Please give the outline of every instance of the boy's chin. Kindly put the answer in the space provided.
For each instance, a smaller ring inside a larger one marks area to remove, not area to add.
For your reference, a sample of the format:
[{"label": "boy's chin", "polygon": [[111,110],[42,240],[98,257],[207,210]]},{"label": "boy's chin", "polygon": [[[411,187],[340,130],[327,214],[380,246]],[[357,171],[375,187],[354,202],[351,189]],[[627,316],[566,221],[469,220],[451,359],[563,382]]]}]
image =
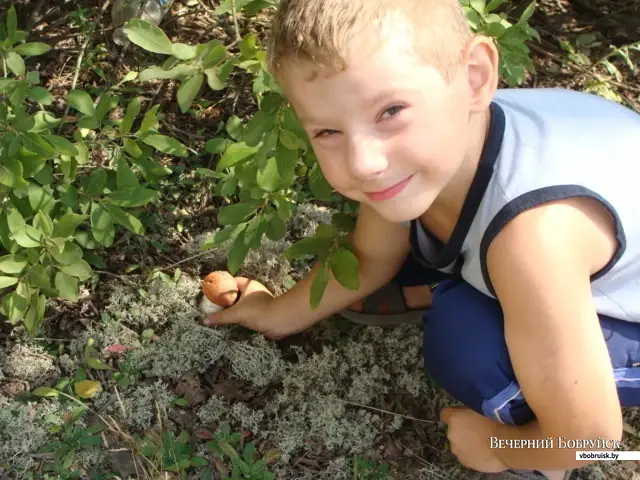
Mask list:
[{"label": "boy's chin", "polygon": [[430,205],[425,206],[419,203],[414,203],[405,201],[405,202],[392,202],[369,203],[378,213],[382,217],[386,220],[392,223],[406,223],[411,221],[417,219],[424,214]]}]

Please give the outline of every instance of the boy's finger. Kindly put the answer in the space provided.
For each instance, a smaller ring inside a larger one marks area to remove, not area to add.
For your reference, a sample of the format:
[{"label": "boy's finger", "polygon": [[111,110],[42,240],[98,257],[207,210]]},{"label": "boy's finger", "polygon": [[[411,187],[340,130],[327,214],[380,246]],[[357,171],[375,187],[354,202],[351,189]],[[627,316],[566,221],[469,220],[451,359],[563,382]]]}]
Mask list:
[{"label": "boy's finger", "polygon": [[236,323],[233,313],[229,310],[223,310],[217,313],[209,315],[203,320],[204,325],[212,327],[213,326],[219,326],[231,324]]}]

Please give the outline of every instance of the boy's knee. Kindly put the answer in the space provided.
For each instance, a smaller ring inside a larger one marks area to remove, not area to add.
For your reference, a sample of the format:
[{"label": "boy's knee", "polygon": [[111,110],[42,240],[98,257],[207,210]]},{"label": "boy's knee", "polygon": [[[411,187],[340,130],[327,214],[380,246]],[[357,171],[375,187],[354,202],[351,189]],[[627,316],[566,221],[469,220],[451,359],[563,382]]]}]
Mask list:
[{"label": "boy's knee", "polygon": [[424,358],[426,371],[440,386],[456,399],[475,411],[505,423],[524,423],[532,419],[533,415],[525,403],[515,379],[503,333],[503,318],[498,302],[482,294],[469,285],[458,281],[445,281],[435,289],[433,306],[426,314],[424,320]]}]

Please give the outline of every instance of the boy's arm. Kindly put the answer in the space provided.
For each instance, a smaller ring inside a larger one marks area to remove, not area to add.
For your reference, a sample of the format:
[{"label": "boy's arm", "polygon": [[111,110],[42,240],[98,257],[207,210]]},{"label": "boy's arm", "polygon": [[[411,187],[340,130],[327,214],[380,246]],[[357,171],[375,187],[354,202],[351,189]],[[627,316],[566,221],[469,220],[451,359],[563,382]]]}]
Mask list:
[{"label": "boy's arm", "polygon": [[554,449],[507,448],[495,452],[510,468],[565,469],[583,466],[585,462],[576,461],[574,449],[558,449],[558,437],[568,440],[620,440],[622,436],[622,417],[609,354],[592,300],[590,276],[606,265],[615,251],[616,243],[613,225],[607,212],[592,200],[572,199],[553,203],[522,213],[502,230],[489,249],[487,260],[490,277],[504,312],[505,336],[513,366],[524,395],[537,420],[523,426],[496,424],[495,435],[498,439],[543,439],[552,437]]},{"label": "boy's arm", "polygon": [[359,264],[360,285],[358,290],[351,290],[341,286],[331,274],[319,306],[315,310],[310,307],[310,296],[311,286],[319,268],[318,264],[314,265],[312,271],[287,292],[275,298],[261,283],[245,278],[235,278],[242,294],[236,305],[209,316],[203,323],[210,326],[237,324],[262,333],[270,339],[278,339],[305,330],[320,320],[353,304],[388,283],[400,269],[410,250],[409,230],[406,225],[386,221],[367,205],[362,205],[351,238],[351,244]]},{"label": "boy's arm", "polygon": [[269,317],[288,328],[289,325],[297,325],[296,330],[300,331],[329,316],[353,304],[388,283],[400,269],[410,250],[408,226],[397,223],[392,223],[384,219],[368,205],[362,203],[351,239],[351,245],[359,263],[360,286],[358,290],[350,290],[339,284],[331,274],[320,304],[315,310],[310,307],[310,288],[319,268],[318,264],[314,265],[312,271],[287,292],[275,298],[270,305]]}]

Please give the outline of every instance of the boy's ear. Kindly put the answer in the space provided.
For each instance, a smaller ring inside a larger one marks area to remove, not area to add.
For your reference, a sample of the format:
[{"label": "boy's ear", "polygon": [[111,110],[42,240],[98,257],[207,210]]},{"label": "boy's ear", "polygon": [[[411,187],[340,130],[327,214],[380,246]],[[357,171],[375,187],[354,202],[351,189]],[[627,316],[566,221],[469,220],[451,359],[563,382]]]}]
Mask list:
[{"label": "boy's ear", "polygon": [[470,107],[472,111],[483,111],[490,105],[499,82],[499,53],[495,44],[491,38],[480,35],[476,35],[468,42],[464,52],[466,62],[468,83],[470,98]]}]

